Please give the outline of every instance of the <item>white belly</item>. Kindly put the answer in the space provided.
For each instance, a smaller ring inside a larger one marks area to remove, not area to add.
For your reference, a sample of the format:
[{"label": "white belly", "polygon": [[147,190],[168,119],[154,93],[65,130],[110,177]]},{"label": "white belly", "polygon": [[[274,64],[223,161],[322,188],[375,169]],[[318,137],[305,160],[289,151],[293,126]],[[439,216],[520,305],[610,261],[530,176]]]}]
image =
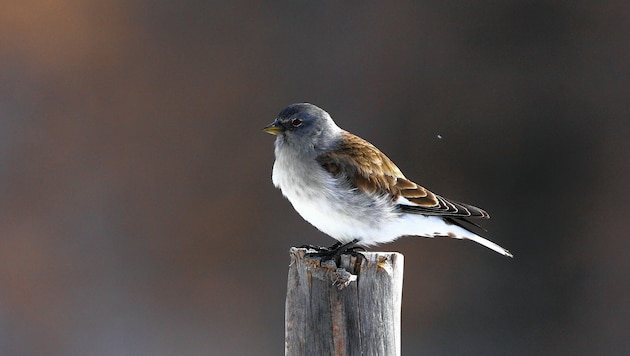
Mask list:
[{"label": "white belly", "polygon": [[445,236],[475,239],[479,237],[455,225],[446,224],[442,218],[434,216],[425,216],[417,214],[402,214],[398,212],[387,196],[373,196],[339,186],[341,183],[332,177],[316,163],[297,165],[292,160],[291,170],[287,169],[286,161],[277,158],[273,168],[272,179],[275,186],[281,189],[284,196],[290,201],[294,208],[303,218],[321,231],[343,243],[357,239],[361,245],[368,246],[392,241],[402,236],[422,236],[426,237]]}]

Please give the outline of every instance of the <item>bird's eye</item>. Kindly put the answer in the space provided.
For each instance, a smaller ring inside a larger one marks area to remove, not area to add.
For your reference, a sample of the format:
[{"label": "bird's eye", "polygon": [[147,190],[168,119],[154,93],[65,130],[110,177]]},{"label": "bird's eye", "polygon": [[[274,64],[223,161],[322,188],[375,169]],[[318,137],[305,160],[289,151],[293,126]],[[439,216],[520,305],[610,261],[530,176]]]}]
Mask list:
[{"label": "bird's eye", "polygon": [[295,118],[293,119],[292,119],[291,123],[293,127],[298,127],[302,125],[302,120],[298,119],[299,118]]}]

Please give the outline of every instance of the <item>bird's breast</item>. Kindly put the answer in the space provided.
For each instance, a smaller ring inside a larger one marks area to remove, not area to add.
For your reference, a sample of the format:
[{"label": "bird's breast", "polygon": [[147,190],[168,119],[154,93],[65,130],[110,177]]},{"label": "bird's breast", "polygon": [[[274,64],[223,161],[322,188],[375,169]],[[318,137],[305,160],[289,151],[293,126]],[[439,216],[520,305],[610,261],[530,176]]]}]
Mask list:
[{"label": "bird's breast", "polygon": [[363,231],[371,231],[387,220],[394,219],[396,214],[386,197],[371,196],[352,188],[342,179],[333,177],[315,161],[311,165],[284,159],[278,156],[273,168],[272,178],[274,185],[280,189],[285,197],[290,201],[296,211],[307,221],[323,232],[342,242],[348,242],[355,238],[360,238],[366,235]]}]

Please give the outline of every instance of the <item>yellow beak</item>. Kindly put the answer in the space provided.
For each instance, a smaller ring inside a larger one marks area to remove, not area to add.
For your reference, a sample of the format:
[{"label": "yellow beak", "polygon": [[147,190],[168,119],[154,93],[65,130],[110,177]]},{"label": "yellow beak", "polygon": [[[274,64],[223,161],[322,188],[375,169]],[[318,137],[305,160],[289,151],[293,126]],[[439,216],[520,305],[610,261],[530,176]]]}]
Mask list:
[{"label": "yellow beak", "polygon": [[277,120],[263,128],[264,131],[268,133],[273,135],[277,135],[283,132],[284,131],[282,127],[279,124]]}]

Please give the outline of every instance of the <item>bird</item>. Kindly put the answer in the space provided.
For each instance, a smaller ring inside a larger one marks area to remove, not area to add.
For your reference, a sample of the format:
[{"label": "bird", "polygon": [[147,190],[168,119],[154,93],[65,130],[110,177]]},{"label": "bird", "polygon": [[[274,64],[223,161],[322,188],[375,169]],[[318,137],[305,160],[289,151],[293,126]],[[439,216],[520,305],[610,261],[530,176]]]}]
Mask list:
[{"label": "bird", "polygon": [[289,201],[300,216],[319,230],[335,239],[337,243],[329,248],[304,245],[316,248],[316,254],[330,258],[357,249],[390,242],[404,236],[434,237],[445,237],[471,240],[503,255],[513,257],[508,250],[474,232],[481,227],[469,219],[489,219],[489,214],[481,208],[449,199],[434,193],[405,177],[399,168],[379,149],[367,141],[339,127],[326,111],[310,103],[294,103],[283,109],[270,124],[262,128],[266,132],[276,136],[274,146],[275,161],[272,170],[272,182]]}]

